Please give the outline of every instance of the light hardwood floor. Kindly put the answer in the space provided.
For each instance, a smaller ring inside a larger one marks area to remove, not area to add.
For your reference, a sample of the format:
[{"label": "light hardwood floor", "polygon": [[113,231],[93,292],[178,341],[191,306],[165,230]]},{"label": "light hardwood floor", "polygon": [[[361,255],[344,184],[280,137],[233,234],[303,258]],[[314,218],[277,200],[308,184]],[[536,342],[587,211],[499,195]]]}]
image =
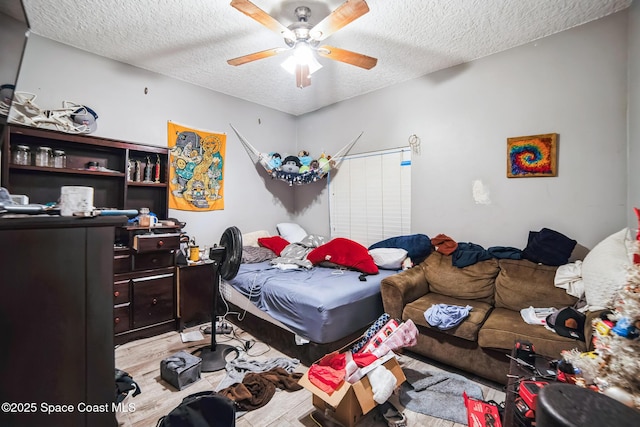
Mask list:
[{"label": "light hardwood floor", "polygon": [[[169,332],[155,337],[133,341],[115,348],[116,367],[129,373],[140,387],[142,393],[136,396],[128,396],[125,401],[126,406],[136,410],[116,413],[119,425],[125,427],[153,427],[162,416],[167,414],[174,408],[188,395],[199,391],[214,390],[226,374],[224,370],[208,373],[202,373],[201,380],[179,391],[160,378],[160,361],[181,350],[191,352],[210,343],[210,336],[206,335],[204,340],[195,342],[182,343],[179,332]],[[315,414],[310,392],[304,389],[294,392],[278,391],[267,405],[259,409],[249,412],[236,420],[237,427],[285,427],[296,426],[315,427],[321,419]],[[409,426],[462,427],[460,424],[414,412],[405,409],[404,411]],[[400,357],[400,366],[419,370],[441,371],[444,367],[428,363],[409,353]],[[251,358],[262,360],[285,355],[261,342],[256,340],[246,355]],[[488,382],[472,377],[482,388],[485,400],[504,401],[505,395],[500,385]],[[373,410],[358,423],[358,427],[383,427],[387,424],[377,410]],[[236,346],[254,338],[234,325],[235,334],[244,341],[232,340],[225,336],[217,335],[217,342]],[[303,372],[308,368],[299,364],[298,371]],[[330,427],[338,425],[326,423],[323,427]],[[197,330],[198,326],[187,330]]]}]

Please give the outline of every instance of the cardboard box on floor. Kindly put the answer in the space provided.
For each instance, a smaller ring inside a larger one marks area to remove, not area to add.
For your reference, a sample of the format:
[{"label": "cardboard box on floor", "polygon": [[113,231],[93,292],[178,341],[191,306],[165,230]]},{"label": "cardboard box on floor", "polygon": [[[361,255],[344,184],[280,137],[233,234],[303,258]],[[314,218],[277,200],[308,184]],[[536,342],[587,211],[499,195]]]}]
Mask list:
[{"label": "cardboard box on floor", "polygon": [[[352,384],[345,381],[330,395],[319,389],[310,382],[307,371],[299,380],[299,384],[313,393],[312,402],[314,406],[323,412],[327,409],[330,416],[342,424],[346,427],[352,427],[365,415],[378,405],[373,398],[373,393],[371,385],[366,375],[356,383]],[[406,378],[397,360],[393,354],[388,354],[388,359],[383,364],[395,377],[397,381],[396,388],[406,380]]]}]

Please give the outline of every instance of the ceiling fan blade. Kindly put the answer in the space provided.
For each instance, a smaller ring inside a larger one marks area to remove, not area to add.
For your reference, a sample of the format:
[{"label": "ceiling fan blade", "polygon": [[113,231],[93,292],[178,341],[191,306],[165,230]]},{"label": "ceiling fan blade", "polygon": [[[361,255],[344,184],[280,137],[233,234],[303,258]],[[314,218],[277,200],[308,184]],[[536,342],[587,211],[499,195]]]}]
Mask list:
[{"label": "ceiling fan blade", "polygon": [[377,59],[369,56],[346,50],[327,45],[323,45],[317,49],[317,53],[321,56],[334,60],[346,63],[366,69],[372,69],[377,63]]},{"label": "ceiling fan blade", "polygon": [[240,65],[257,60],[267,58],[278,54],[289,49],[281,48],[274,48],[250,54],[227,60],[228,64],[236,66]]},{"label": "ceiling fan blade", "polygon": [[301,89],[305,87],[310,86],[311,82],[310,77],[309,66],[305,64],[297,64],[295,72],[296,76],[296,86]]},{"label": "ceiling fan blade", "polygon": [[313,39],[321,41],[325,39],[335,32],[361,16],[365,14],[370,10],[365,0],[348,0],[336,9],[310,30],[310,35]]},{"label": "ceiling fan blade", "polygon": [[272,17],[270,15],[248,0],[232,0],[230,5],[251,18],[275,32],[290,40],[295,40],[295,37],[292,31]]}]

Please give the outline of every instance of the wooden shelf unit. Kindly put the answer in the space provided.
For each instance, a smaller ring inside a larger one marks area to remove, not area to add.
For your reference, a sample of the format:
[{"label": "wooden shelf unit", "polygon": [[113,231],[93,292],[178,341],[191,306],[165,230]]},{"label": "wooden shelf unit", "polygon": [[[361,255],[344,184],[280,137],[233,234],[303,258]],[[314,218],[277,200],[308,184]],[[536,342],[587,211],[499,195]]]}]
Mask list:
[{"label": "wooden shelf unit", "polygon": [[[87,135],[79,135],[49,130],[7,124],[2,131],[2,156],[1,179],[2,185],[12,194],[24,194],[28,196],[30,203],[46,204],[57,202],[60,196],[60,187],[71,185],[89,186],[94,188],[94,205],[98,208],[133,209],[147,207],[161,219],[166,219],[168,214],[168,197],[169,157],[168,148],[137,143],[127,142]],[[156,159],[160,159],[160,182],[140,182],[130,181],[127,172],[130,159],[146,162],[147,156],[155,166]],[[55,150],[64,150],[67,158],[67,168],[42,167],[34,165],[35,152],[39,146],[47,146]],[[25,145],[31,148],[31,165],[18,165],[11,162],[12,146]],[[89,170],[86,164],[91,161],[108,170]]]},{"label": "wooden shelf unit", "polygon": [[[79,135],[43,129],[6,124],[1,131],[1,185],[13,195],[27,195],[30,203],[45,204],[55,204],[59,199],[62,186],[86,186],[94,188],[94,206],[99,209],[139,209],[145,206],[160,219],[168,219],[168,206],[169,152],[168,148],[85,135]],[[175,251],[179,246],[180,225],[145,228],[130,224],[115,228],[112,238],[114,244],[109,256],[113,265],[113,301],[112,305],[114,342],[118,344],[137,338],[163,333],[177,328]],[[154,165],[159,158],[161,164],[159,182],[143,182],[131,181],[128,171],[130,161],[146,162],[148,158]],[[35,165],[35,151],[41,146],[49,147],[53,150],[64,150],[67,159],[65,168],[41,167]],[[30,146],[32,161],[27,165],[12,164],[12,148],[18,145]],[[142,251],[133,249],[133,238],[138,235],[152,236],[149,240],[159,244],[158,248],[148,247]],[[88,162],[97,162],[98,166],[105,169],[94,170],[88,168]],[[173,233],[171,238],[153,236],[159,233]]]}]

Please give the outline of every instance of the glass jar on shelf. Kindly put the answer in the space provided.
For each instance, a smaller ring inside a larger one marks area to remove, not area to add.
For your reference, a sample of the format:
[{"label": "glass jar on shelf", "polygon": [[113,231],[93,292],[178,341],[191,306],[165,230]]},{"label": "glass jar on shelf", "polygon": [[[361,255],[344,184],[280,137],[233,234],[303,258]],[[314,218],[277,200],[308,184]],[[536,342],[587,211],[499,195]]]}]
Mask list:
[{"label": "glass jar on shelf", "polygon": [[53,153],[53,167],[56,168],[66,168],[66,153],[62,150],[54,150]]},{"label": "glass jar on shelf", "polygon": [[17,145],[12,147],[12,163],[18,165],[31,165],[31,154],[30,147],[25,145]]},{"label": "glass jar on shelf", "polygon": [[41,146],[37,148],[35,161],[35,165],[41,167],[50,167],[52,159],[52,148],[44,146]]}]

